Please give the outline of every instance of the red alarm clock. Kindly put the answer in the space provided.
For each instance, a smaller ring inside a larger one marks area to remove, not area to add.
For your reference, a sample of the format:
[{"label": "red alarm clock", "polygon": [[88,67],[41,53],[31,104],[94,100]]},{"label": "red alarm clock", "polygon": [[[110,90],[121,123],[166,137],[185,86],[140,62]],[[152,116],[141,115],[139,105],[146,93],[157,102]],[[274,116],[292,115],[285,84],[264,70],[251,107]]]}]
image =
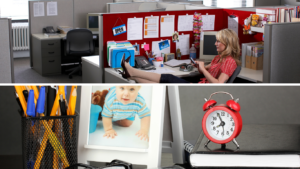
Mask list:
[{"label": "red alarm clock", "polygon": [[[235,139],[240,133],[242,129],[242,120],[241,116],[239,112],[240,110],[240,106],[238,102],[239,99],[234,99],[230,93],[221,91],[220,92],[216,92],[210,95],[209,100],[205,99],[206,102],[203,106],[203,111],[206,111],[202,120],[202,128],[205,136],[209,139],[205,145],[206,147],[210,141],[218,144],[222,144],[222,148],[227,143],[231,141],[239,148],[239,146]],[[216,94],[226,94],[230,95],[232,99],[227,101],[226,104],[216,105],[217,102],[215,100],[211,100],[211,97]]]}]

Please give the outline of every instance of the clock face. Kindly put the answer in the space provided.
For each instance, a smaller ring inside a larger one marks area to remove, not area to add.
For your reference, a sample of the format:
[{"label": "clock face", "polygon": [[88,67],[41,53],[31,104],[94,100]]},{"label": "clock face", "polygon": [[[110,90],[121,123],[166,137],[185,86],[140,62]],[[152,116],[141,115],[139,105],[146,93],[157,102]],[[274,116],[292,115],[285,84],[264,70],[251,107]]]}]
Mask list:
[{"label": "clock face", "polygon": [[225,140],[229,138],[234,133],[235,129],[235,123],[233,117],[227,112],[223,110],[216,110],[211,113],[208,116],[206,120],[206,129],[209,135],[213,138],[217,140]]}]

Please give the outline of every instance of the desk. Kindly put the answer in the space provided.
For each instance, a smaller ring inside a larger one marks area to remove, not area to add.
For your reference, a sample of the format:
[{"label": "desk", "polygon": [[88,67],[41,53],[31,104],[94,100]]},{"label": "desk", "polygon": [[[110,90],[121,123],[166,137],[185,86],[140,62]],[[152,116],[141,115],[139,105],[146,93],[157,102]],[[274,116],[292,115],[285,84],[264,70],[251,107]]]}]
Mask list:
[{"label": "desk", "polygon": [[[107,83],[135,83],[135,81],[131,80],[124,79],[119,73],[115,70],[111,68],[105,68],[104,75],[104,82]],[[170,73],[168,74],[173,74],[174,76],[181,77],[188,77],[195,76],[199,75],[199,73],[196,69],[196,68],[191,72],[184,72],[179,70],[179,67],[172,67],[165,65],[163,66],[165,67],[158,67],[156,68],[157,70],[166,68],[175,72]]]},{"label": "desk", "polygon": [[94,55],[96,56],[92,56],[82,57],[82,82],[85,83],[102,83],[103,72],[99,65],[99,55]]},{"label": "desk", "polygon": [[[31,46],[32,50],[32,54],[31,54],[33,65],[33,69],[43,76],[46,75],[54,75],[61,74],[61,62],[63,54],[62,45],[63,47],[62,40],[66,38],[66,34],[59,34],[54,36],[48,37],[47,37],[42,34],[32,34],[32,43],[33,45]],[[97,50],[95,47],[95,54],[99,53]]]},{"label": "desk", "polygon": [[241,71],[237,77],[247,80],[257,83],[262,83],[263,81],[263,70],[255,70],[243,67],[242,67]]}]

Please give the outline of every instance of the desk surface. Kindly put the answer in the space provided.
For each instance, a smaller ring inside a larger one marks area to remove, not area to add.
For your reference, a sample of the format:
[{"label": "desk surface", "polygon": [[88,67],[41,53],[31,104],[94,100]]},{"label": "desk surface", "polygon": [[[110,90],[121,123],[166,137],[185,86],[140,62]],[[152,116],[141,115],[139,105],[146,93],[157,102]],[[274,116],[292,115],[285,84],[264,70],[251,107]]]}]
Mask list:
[{"label": "desk surface", "polygon": [[[43,34],[32,34],[32,36],[33,36],[40,40],[51,40],[62,39],[66,38],[66,34],[59,34],[48,37]],[[93,39],[97,39],[97,37],[94,37],[95,36],[99,33],[96,32],[95,34],[93,31],[93,36],[94,34]]]},{"label": "desk surface", "polygon": [[250,81],[262,83],[263,81],[263,70],[255,70],[243,67],[242,68],[240,74],[237,76],[240,78],[245,79]]},{"label": "desk surface", "polygon": [[99,67],[99,55],[93,55],[95,56],[90,56],[82,57],[82,61],[85,61],[95,66]]}]

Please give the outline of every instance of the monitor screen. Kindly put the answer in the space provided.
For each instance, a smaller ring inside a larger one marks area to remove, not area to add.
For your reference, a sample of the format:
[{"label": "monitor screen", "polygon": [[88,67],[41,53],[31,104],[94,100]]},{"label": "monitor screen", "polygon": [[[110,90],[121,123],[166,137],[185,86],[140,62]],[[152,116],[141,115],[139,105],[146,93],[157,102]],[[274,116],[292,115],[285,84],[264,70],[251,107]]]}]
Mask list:
[{"label": "monitor screen", "polygon": [[98,16],[89,16],[89,23],[88,28],[98,28]]},{"label": "monitor screen", "polygon": [[216,49],[215,43],[216,41],[216,37],[217,31],[207,31],[203,32],[203,38],[201,38],[200,43],[200,60],[207,62],[210,62],[218,53]]},{"label": "monitor screen", "polygon": [[204,40],[203,49],[203,54],[206,55],[214,55],[214,56],[218,55],[218,52],[217,52],[215,44],[216,40],[216,36],[214,35],[204,35],[203,42]]}]

